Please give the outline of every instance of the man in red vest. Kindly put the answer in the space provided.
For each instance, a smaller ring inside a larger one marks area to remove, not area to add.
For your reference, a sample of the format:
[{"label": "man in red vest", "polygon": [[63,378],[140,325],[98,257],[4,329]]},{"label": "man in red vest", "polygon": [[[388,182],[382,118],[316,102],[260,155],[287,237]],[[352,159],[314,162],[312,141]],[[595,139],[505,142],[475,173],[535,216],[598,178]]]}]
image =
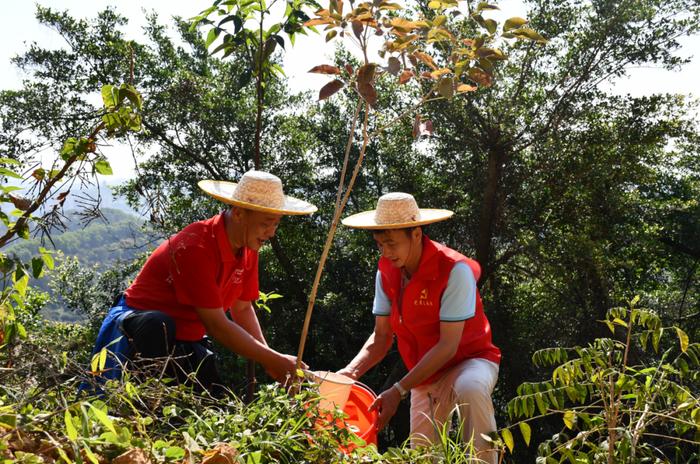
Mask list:
[{"label": "man in red vest", "polygon": [[338,373],[357,379],[383,359],[391,347],[396,336],[399,351],[408,371],[406,375],[378,397],[373,406],[380,411],[378,427],[383,428],[394,414],[400,401],[411,392],[411,446],[438,441],[438,431],[457,408],[463,425],[463,440],[473,440],[480,459],[495,463],[498,455],[481,435],[497,430],[491,394],[497,380],[501,352],[492,342],[490,326],[484,312],[477,286],[480,270],[478,263],[447,247],[431,240],[423,233],[421,226],[447,219],[454,214],[449,210],[419,209],[412,195],[404,193],[390,193],[380,197],[376,209],[351,216],[341,221],[348,227],[371,230],[382,255],[379,261],[373,310],[376,319],[374,331],[354,359]]},{"label": "man in red vest", "polygon": [[317,208],[306,202],[284,195],[281,180],[274,175],[259,171],[247,171],[238,184],[224,181],[203,181],[198,184],[204,192],[230,206],[223,212],[211,218],[191,224],[166,240],[151,254],[134,281],[107,315],[100,330],[93,355],[105,347],[114,353],[117,359],[110,357],[103,378],[118,378],[121,373],[120,364],[136,357],[150,359],[172,357],[167,374],[185,382],[193,371],[200,385],[213,392],[222,392],[218,372],[205,337],[206,333],[231,351],[260,363],[275,380],[283,381],[295,372],[296,357],[277,352],[267,345],[252,304],[258,297],[258,249],[269,239],[273,237],[283,215],[312,214]]}]

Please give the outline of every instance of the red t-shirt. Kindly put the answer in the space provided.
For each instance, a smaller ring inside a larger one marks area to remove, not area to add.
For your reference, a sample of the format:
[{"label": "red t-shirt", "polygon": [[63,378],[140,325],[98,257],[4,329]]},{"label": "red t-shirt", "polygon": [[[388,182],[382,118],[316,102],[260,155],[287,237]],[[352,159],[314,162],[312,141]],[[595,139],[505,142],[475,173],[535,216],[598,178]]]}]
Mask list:
[{"label": "red t-shirt", "polygon": [[151,255],[132,284],[125,292],[127,305],[135,309],[161,311],[174,318],[176,325],[176,340],[195,341],[202,339],[206,331],[194,308],[222,308],[227,311],[236,300],[251,301],[258,299],[258,253],[245,247],[238,255],[234,255],[225,230],[223,213],[208,219],[191,224],[162,243]]}]

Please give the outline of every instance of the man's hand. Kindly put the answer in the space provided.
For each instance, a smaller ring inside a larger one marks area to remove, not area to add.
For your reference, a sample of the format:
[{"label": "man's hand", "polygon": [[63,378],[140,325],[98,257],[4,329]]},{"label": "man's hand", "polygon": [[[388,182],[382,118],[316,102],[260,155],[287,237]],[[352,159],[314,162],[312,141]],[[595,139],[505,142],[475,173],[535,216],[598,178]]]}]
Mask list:
[{"label": "man's hand", "polygon": [[401,400],[401,395],[397,389],[393,386],[380,394],[372,404],[369,409],[371,411],[375,409],[379,411],[379,415],[377,425],[378,430],[382,430],[388,423],[395,413]]},{"label": "man's hand", "polygon": [[[277,356],[273,357],[270,361],[264,365],[266,372],[277,381],[283,384],[287,383],[290,378],[294,378],[296,375],[296,365],[297,357],[295,356],[277,353]],[[303,361],[300,368],[307,369],[308,367]]]},{"label": "man's hand", "polygon": [[346,367],[336,372],[337,374],[346,376],[347,377],[352,379],[353,380],[357,380],[357,374],[355,370],[350,368],[346,366]]}]

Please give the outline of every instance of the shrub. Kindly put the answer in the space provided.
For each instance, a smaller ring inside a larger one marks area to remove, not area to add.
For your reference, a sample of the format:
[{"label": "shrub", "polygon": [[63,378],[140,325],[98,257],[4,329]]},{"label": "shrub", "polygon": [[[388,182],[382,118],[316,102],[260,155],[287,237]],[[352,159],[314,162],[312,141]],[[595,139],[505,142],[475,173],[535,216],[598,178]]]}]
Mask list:
[{"label": "shrub", "polygon": [[[690,462],[699,459],[700,431],[700,344],[692,342],[680,327],[663,327],[661,319],[653,311],[636,307],[639,298],[635,298],[625,307],[610,309],[604,322],[609,328],[614,337],[597,339],[586,347],[552,348],[536,351],[532,361],[538,366],[553,366],[551,380],[523,383],[518,389],[518,395],[508,403],[508,413],[513,418],[526,418],[517,424],[528,442],[531,429],[526,422],[546,416],[561,415],[564,429],[539,445],[537,462],[546,464],[560,462],[627,462]],[[512,450],[514,445],[511,431],[505,430],[506,445]]]}]

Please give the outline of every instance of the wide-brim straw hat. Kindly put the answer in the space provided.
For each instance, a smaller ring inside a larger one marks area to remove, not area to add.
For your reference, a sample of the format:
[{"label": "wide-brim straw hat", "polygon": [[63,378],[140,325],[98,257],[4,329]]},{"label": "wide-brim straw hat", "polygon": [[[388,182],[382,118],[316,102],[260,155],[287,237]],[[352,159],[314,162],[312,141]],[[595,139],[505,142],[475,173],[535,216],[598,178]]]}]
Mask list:
[{"label": "wide-brim straw hat", "polygon": [[364,229],[396,229],[416,227],[445,220],[453,216],[454,212],[444,209],[433,209],[419,208],[413,196],[409,194],[400,192],[394,192],[383,195],[379,198],[376,209],[359,213],[348,217],[342,220],[342,224],[351,228]]},{"label": "wide-brim straw hat", "polygon": [[197,185],[207,194],[220,201],[241,208],[274,214],[289,215],[307,215],[317,211],[317,207],[305,201],[288,196],[284,194],[281,180],[272,174],[262,171],[250,170],[243,175],[238,183],[215,180],[201,180]]}]

